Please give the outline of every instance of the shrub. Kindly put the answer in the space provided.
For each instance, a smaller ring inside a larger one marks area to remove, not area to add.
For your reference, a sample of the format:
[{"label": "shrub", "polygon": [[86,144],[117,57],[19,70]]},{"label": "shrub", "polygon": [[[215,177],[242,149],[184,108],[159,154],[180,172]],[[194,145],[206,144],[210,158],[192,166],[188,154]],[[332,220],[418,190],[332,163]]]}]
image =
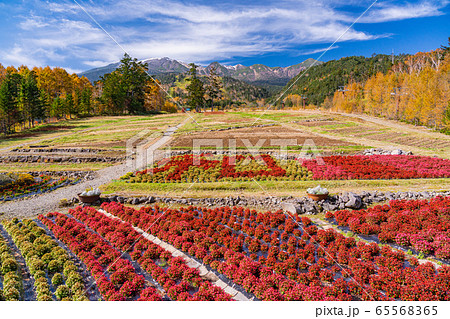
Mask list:
[{"label": "shrub", "polygon": [[64,283],[64,279],[61,273],[55,273],[52,278],[51,283],[52,281],[52,284],[55,288],[63,284]]},{"label": "shrub", "polygon": [[12,258],[8,258],[2,261],[2,272],[5,276],[5,274],[13,271],[16,271],[18,268],[17,262]]},{"label": "shrub", "polygon": [[33,276],[37,271],[41,270],[44,271],[46,270],[46,266],[44,262],[40,259],[35,257],[36,258],[31,259],[29,263],[26,264],[29,264],[29,267],[30,272]]},{"label": "shrub", "polygon": [[7,301],[19,301],[20,299],[20,293],[18,289],[14,288],[9,288],[11,289],[6,290],[3,292],[4,298]]},{"label": "shrub", "polygon": [[59,261],[53,260],[48,264],[48,269],[50,273],[55,273],[61,271],[61,263],[60,265]]},{"label": "shrub", "polygon": [[66,281],[66,285],[71,288],[77,283],[83,283],[83,279],[82,279],[81,275],[76,272],[71,272],[67,278]]},{"label": "shrub", "polygon": [[36,271],[34,275],[32,276],[36,279],[42,278],[46,278],[46,273],[44,271],[40,270]]},{"label": "shrub", "polygon": [[62,300],[65,298],[69,298],[71,294],[69,287],[66,286],[66,285],[62,285],[58,287],[55,292],[56,297],[60,300]]},{"label": "shrub", "polygon": [[45,293],[47,294],[43,294],[37,297],[37,300],[40,301],[53,301],[52,297],[49,294]]}]

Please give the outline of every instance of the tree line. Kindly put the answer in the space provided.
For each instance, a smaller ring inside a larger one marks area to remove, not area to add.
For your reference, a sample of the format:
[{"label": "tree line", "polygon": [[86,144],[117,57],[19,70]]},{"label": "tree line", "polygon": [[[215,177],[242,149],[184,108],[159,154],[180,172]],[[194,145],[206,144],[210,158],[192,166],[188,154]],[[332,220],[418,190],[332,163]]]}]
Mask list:
[{"label": "tree line", "polygon": [[333,109],[338,111],[362,113],[392,119],[404,121],[418,125],[423,125],[445,131],[450,131],[450,56],[448,47],[444,47],[427,53],[421,52],[409,57],[393,66],[390,71],[385,74],[380,72],[363,82],[351,82],[342,89],[334,94],[333,101]]},{"label": "tree line", "polygon": [[0,66],[0,133],[10,134],[20,130],[33,127],[37,124],[48,122],[53,119],[69,119],[75,117],[101,115],[139,114],[151,111],[158,111],[177,112],[176,106],[166,99],[166,95],[159,83],[148,75],[146,65],[125,55],[121,61],[119,68],[113,72],[104,76],[93,85],[88,79],[74,74],[70,74],[62,68],[38,67],[31,69],[23,65],[18,68]]}]

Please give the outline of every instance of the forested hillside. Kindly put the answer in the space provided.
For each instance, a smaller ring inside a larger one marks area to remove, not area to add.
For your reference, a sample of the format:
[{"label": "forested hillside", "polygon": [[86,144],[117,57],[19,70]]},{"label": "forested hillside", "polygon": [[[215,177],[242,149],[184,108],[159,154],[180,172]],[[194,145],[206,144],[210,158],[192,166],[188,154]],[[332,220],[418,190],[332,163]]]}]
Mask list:
[{"label": "forested hillside", "polygon": [[[285,92],[283,98],[290,95],[294,95],[303,96],[307,104],[321,105],[327,97],[332,97],[335,91],[351,82],[361,82],[380,72],[383,74],[387,73],[392,67],[392,57],[388,55],[376,55],[369,58],[361,56],[353,56],[327,62],[310,68],[293,78],[281,92]],[[406,55],[394,56],[394,61],[398,62],[403,60],[407,57]],[[284,99],[279,99],[279,104]],[[289,101],[284,101],[289,104]]]},{"label": "forested hillside", "polygon": [[[235,106],[250,104],[255,104],[259,101],[268,98],[271,94],[265,89],[233,78],[228,76],[219,77],[221,84],[221,91],[220,98],[216,102],[216,106],[222,109],[228,106],[234,105]],[[188,94],[186,88],[188,81],[188,74],[171,74],[159,75],[155,76],[164,85],[168,88],[172,96],[174,96],[179,103],[185,105]],[[200,76],[200,80],[207,86],[209,80],[207,76]]]}]

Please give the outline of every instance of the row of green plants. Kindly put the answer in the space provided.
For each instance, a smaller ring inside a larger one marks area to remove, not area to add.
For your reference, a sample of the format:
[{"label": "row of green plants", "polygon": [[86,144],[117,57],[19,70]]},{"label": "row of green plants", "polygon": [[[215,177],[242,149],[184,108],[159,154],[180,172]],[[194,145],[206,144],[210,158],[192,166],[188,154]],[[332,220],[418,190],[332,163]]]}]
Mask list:
[{"label": "row of green plants", "polygon": [[36,297],[38,301],[50,301],[55,299],[63,301],[87,301],[88,299],[85,293],[85,288],[82,277],[78,269],[71,259],[67,252],[40,227],[33,220],[24,220],[20,221],[16,218],[10,221],[4,221],[3,225],[12,238],[24,257],[27,266],[34,279],[34,286],[36,293]]},{"label": "row of green plants", "polygon": [[0,277],[2,284],[3,289],[0,289],[0,300],[11,301],[17,301],[22,299],[23,293],[23,281],[20,272],[20,268],[5,239],[0,235]]}]

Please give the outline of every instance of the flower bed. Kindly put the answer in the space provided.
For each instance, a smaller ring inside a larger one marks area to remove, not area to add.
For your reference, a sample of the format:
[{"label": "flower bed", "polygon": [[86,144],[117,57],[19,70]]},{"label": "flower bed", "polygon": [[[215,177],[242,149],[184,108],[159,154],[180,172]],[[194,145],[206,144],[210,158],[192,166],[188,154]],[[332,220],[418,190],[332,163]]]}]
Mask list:
[{"label": "flower bed", "polygon": [[144,207],[138,210],[115,203],[105,203],[101,206],[112,214],[142,229],[148,229],[154,235],[168,242],[217,271],[261,300],[450,300],[450,267],[444,266],[436,270],[431,263],[419,265],[417,259],[413,258],[407,261],[404,253],[392,251],[389,247],[380,247],[376,244],[366,244],[344,236],[332,230],[320,230],[307,218],[288,216],[279,211],[275,212],[261,213],[238,207],[224,207],[213,209],[191,207],[176,209],[161,209],[157,206],[153,207]]},{"label": "flower bed", "polygon": [[[109,217],[89,207],[84,208],[78,207],[74,210],[69,211],[75,217],[97,232],[106,239],[117,249],[123,252],[130,251],[131,257],[139,263],[139,265],[149,273],[167,293],[171,300],[231,300],[231,296],[225,293],[222,289],[212,286],[209,282],[202,279],[199,275],[199,271],[188,267],[183,259],[178,257],[173,257],[171,253],[144,238],[139,239],[140,235],[131,225]],[[150,294],[148,289],[140,298],[140,300],[158,300],[158,295]],[[164,268],[159,265],[166,265]]]},{"label": "flower bed", "polygon": [[0,201],[7,201],[36,194],[48,192],[52,191],[69,183],[75,183],[79,180],[71,180],[67,177],[62,177],[56,180],[54,180],[51,176],[45,175],[40,175],[41,181],[37,182],[32,179],[21,179],[21,182],[17,182],[6,185],[0,188]]},{"label": "flower bed", "polygon": [[169,159],[161,165],[157,165],[151,169],[127,174],[121,178],[132,183],[146,182],[151,183],[182,182],[246,181],[254,179],[259,180],[338,180],[361,179],[398,179],[450,177],[450,160],[420,156],[394,155],[350,156],[332,156],[309,160],[276,160],[272,156],[265,154],[256,157],[239,155],[234,158],[228,156],[218,157],[203,154],[199,156],[190,155],[176,156]]},{"label": "flower bed", "polygon": [[375,234],[382,242],[393,243],[409,248],[410,247],[420,252],[425,255],[431,254],[440,259],[450,260],[450,197],[437,197],[430,200],[398,200],[390,201],[389,205],[378,205],[372,208],[356,211],[343,210],[334,213],[328,212],[326,217],[334,218],[339,225],[348,227],[354,232],[365,235]]},{"label": "flower bed", "polygon": [[283,164],[269,155],[265,154],[256,157],[239,155],[232,157],[227,156],[219,157],[210,156],[204,154],[200,155],[185,155],[172,157],[161,166],[156,165],[154,168],[137,172],[134,174],[130,173],[121,178],[133,182],[151,182],[155,183],[174,182],[207,182],[241,180],[241,181],[254,179],[259,180],[307,180],[310,174],[307,169],[301,166],[299,162],[291,160]]},{"label": "flower bed", "polygon": [[24,257],[27,266],[34,279],[34,286],[36,293],[37,301],[47,301],[56,299],[61,300],[70,300],[83,301],[88,300],[84,291],[85,289],[83,279],[74,263],[70,259],[66,251],[62,248],[50,237],[46,234],[44,229],[37,226],[34,221],[28,220],[19,221],[16,219],[3,224]]},{"label": "flower bed", "polygon": [[324,165],[320,161],[314,160],[307,160],[303,161],[303,165],[313,173],[313,178],[317,180],[338,180],[361,179],[400,179],[423,178],[433,178],[450,177],[450,160],[420,156],[396,155],[373,155],[371,156],[335,156],[323,157]]},{"label": "flower bed", "polygon": [[113,248],[107,241],[97,234],[89,231],[83,224],[68,216],[58,213],[49,213],[45,218],[42,214],[38,217],[46,226],[50,228],[57,238],[63,242],[86,264],[87,268],[95,279],[100,292],[104,299],[113,301],[128,300],[136,299],[141,291],[146,287],[145,282],[143,277],[138,275],[129,260],[123,258],[121,252]]}]

